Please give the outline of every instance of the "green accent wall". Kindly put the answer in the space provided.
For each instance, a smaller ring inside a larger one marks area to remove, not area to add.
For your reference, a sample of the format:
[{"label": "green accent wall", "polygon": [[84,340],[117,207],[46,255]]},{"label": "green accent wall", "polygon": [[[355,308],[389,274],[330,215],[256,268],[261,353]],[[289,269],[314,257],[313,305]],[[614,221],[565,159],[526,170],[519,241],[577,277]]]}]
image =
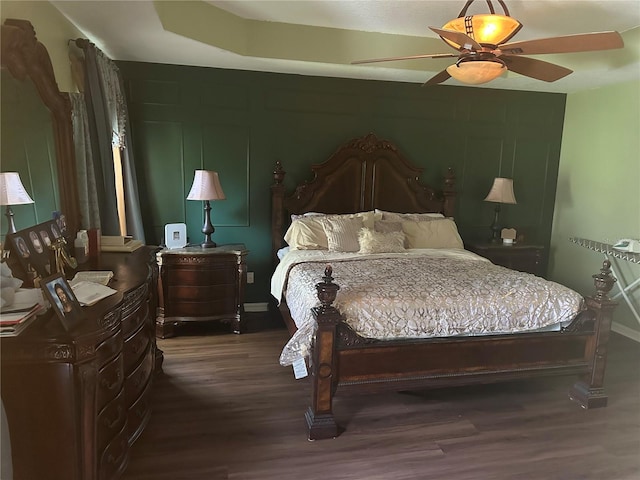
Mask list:
[{"label": "green accent wall", "polygon": [[501,214],[503,225],[516,228],[528,242],[549,245],[553,213],[566,95],[558,94],[440,86],[424,88],[417,84],[315,77],[119,61],[127,89],[132,128],[132,137],[147,243],[160,243],[165,223],[186,222],[189,241],[202,241],[202,202],[186,201],[195,168],[217,170],[228,200],[212,202],[212,221],[216,229],[213,238],[218,243],[244,242],[250,250],[247,270],[255,272],[255,284],[247,286],[247,302],[269,301],[269,281],[272,269],[270,254],[270,189],[274,164],[279,159],[287,173],[285,184],[289,189],[310,177],[309,164],[322,162],[347,140],[372,132],[397,144],[404,155],[412,162],[424,168],[422,181],[439,187],[448,167],[455,169],[458,197],[456,220],[464,239],[489,238],[494,204],[483,201],[497,175],[513,178],[517,205],[504,205]]},{"label": "green accent wall", "polygon": [[[568,95],[567,109],[556,198],[556,211],[553,224],[551,259],[549,272],[552,279],[569,286],[586,296],[594,291],[591,275],[597,272],[605,256],[569,242],[569,237],[581,237],[610,244],[621,238],[640,238],[640,82],[632,81],[595,90]],[[618,297],[619,306],[614,314],[615,328],[640,341],[640,325],[623,299]],[[626,285],[640,277],[640,266],[623,260],[614,260],[614,270]],[[628,293],[635,310],[640,313],[640,288],[637,286]],[[612,295],[620,290],[615,286]]]}]

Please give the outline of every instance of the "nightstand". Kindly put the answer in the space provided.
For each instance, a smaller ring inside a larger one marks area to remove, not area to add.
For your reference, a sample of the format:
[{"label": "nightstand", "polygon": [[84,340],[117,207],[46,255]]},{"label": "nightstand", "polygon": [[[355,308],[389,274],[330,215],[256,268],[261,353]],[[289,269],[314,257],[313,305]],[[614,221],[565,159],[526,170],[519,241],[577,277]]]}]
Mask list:
[{"label": "nightstand", "polygon": [[488,259],[494,263],[509,268],[516,270],[534,274],[540,276],[545,276],[546,272],[546,267],[544,264],[544,255],[545,247],[538,245],[521,244],[505,245],[500,243],[478,242],[470,242],[469,244],[465,244],[465,248]]},{"label": "nightstand", "polygon": [[157,253],[157,261],[159,268],[159,280],[158,284],[159,298],[156,320],[156,336],[166,338],[176,335],[176,327],[183,323],[211,321],[215,320],[230,322],[232,331],[240,334],[243,328],[244,300],[244,293],[246,282],[246,266],[245,259],[248,252],[244,244],[220,245],[215,248],[203,248],[199,246],[162,250]]}]

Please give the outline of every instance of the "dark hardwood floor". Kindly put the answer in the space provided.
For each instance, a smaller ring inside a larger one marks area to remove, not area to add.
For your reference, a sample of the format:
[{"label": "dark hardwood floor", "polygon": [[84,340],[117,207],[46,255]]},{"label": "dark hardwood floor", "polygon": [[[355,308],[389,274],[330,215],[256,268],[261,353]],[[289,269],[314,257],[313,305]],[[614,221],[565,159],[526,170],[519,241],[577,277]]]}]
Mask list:
[{"label": "dark hardwood floor", "polygon": [[335,418],[348,429],[336,439],[308,442],[303,414],[309,402],[309,379],[295,380],[291,369],[278,365],[280,351],[288,337],[284,328],[234,335],[209,327],[157,342],[165,355],[164,367],[155,384],[153,414],[150,424],[136,443],[123,480],[214,480],[361,479],[372,480],[433,479],[562,479],[640,479],[640,345],[613,333],[606,378],[609,407],[586,411],[568,399],[567,391],[574,378],[560,377],[525,382],[368,396],[337,397],[334,406]]}]

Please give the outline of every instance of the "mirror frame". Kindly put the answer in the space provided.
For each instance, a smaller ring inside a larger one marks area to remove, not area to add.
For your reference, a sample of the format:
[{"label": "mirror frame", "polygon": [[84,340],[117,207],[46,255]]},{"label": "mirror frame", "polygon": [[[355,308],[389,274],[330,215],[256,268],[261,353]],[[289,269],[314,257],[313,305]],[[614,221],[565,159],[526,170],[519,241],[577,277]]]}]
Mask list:
[{"label": "mirror frame", "polygon": [[45,46],[37,40],[34,27],[29,21],[20,19],[6,19],[1,28],[1,43],[0,62],[3,68],[7,68],[14,78],[22,81],[28,78],[33,82],[44,104],[51,111],[55,146],[60,206],[61,211],[66,217],[69,234],[74,236],[80,225],[80,213],[73,136],[71,101],[68,94],[59,91],[49,54]]}]

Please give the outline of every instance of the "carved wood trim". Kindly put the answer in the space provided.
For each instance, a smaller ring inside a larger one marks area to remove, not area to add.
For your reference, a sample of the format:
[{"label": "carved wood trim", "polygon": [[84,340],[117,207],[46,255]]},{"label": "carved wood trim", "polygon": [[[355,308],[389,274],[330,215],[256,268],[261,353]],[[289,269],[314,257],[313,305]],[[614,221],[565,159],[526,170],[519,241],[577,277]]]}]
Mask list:
[{"label": "carved wood trim", "polygon": [[71,104],[68,94],[60,92],[57,84],[49,55],[45,46],[37,40],[34,28],[28,20],[6,19],[2,26],[0,62],[2,66],[7,68],[14,77],[20,80],[31,78],[43,102],[51,112],[55,143],[58,186],[61,208],[66,217],[68,229],[74,236],[80,225],[80,214],[71,112]]}]

